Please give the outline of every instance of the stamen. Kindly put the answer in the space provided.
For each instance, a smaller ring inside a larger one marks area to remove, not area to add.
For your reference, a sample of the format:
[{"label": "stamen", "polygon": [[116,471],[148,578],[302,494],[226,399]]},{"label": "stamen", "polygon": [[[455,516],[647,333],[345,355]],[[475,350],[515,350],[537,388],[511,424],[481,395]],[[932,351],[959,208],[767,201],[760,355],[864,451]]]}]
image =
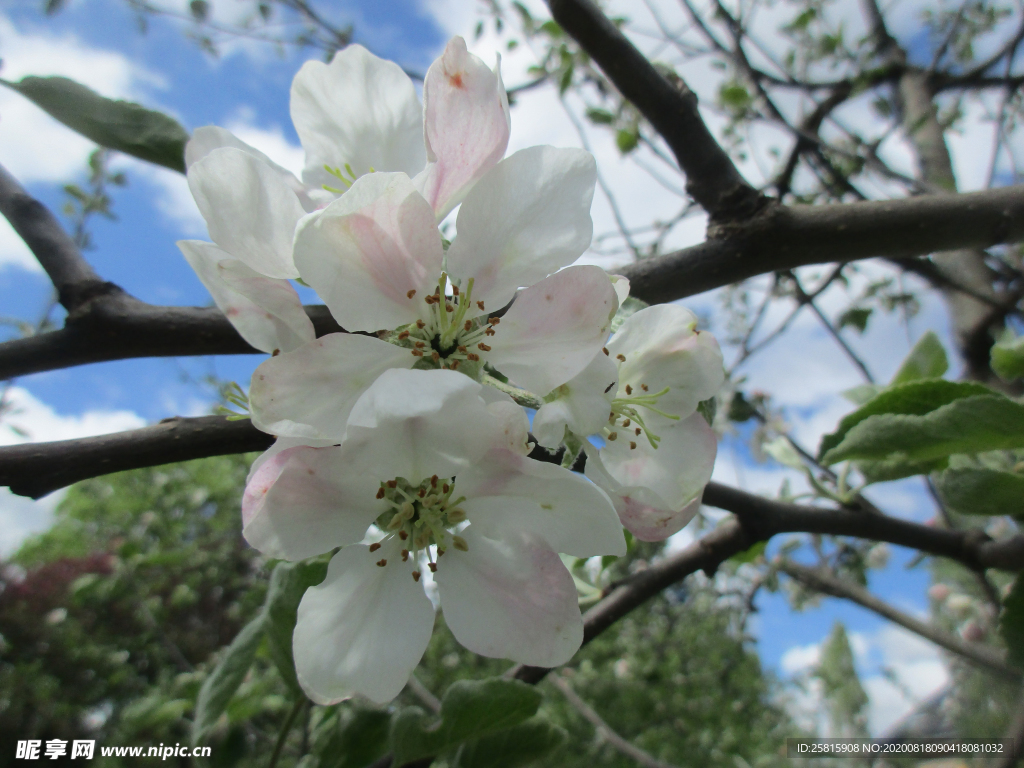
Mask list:
[{"label": "stamen", "polygon": [[625,391],[627,395],[632,395],[632,389],[631,385],[626,384]]},{"label": "stamen", "polygon": [[602,348],[602,352],[607,356],[611,355],[610,354],[608,349],[606,348]]},{"label": "stamen", "polygon": [[381,486],[378,491],[375,498],[379,500],[384,498],[386,494],[386,492],[383,486]]},{"label": "stamen", "polygon": [[404,530],[400,530],[398,534],[399,538],[403,541],[407,540],[409,535],[408,532],[403,529]]},{"label": "stamen", "polygon": [[440,357],[438,352],[436,350],[432,352],[431,357],[434,363],[440,362],[439,361]]},{"label": "stamen", "polygon": [[480,359],[479,355],[478,355],[474,353],[470,353],[468,354],[467,355],[467,359],[471,361],[479,361]]},{"label": "stamen", "polygon": [[432,573],[436,573],[437,569],[437,567],[436,563],[432,562],[428,563],[429,568]]},{"label": "stamen", "polygon": [[648,390],[648,386],[645,384],[641,384],[641,389],[645,392],[649,391]]},{"label": "stamen", "polygon": [[621,362],[625,362],[626,359],[624,355],[620,354],[617,354],[615,358]]},{"label": "stamen", "polygon": [[477,301],[476,304],[479,310],[481,311],[485,311],[484,301]]},{"label": "stamen", "polygon": [[409,550],[405,549],[404,548],[401,552],[401,558],[403,562],[407,562],[409,557]]},{"label": "stamen", "polygon": [[617,432],[611,432],[606,438],[610,441],[615,441],[617,438]]},{"label": "stamen", "polygon": [[465,539],[460,536],[453,536],[452,543],[455,549],[462,551],[468,551],[468,544]]},{"label": "stamen", "polygon": [[413,344],[417,349],[421,349],[425,347],[426,343],[422,341],[417,341]]},{"label": "stamen", "polygon": [[488,318],[488,323],[493,326],[500,324],[500,318],[496,317],[490,317],[492,318]]},{"label": "stamen", "polygon": [[453,285],[453,295],[454,297],[458,297],[460,293],[460,290],[458,285]]},{"label": "stamen", "polygon": [[369,550],[371,553],[376,551],[381,548],[382,545],[379,543],[374,543],[369,546]]},{"label": "stamen", "polygon": [[621,426],[625,428],[630,426],[631,422],[629,418],[628,418],[623,421],[623,422]]},{"label": "stamen", "polygon": [[473,324],[471,320],[466,320],[463,326],[464,330],[468,332],[472,330],[472,326]]},{"label": "stamen", "polygon": [[466,354],[468,351],[467,347],[463,345],[461,345],[457,347],[457,351],[462,354]]},{"label": "stamen", "polygon": [[415,296],[416,292],[416,289],[412,289],[407,292],[407,298],[411,299]]},{"label": "stamen", "polygon": [[642,431],[640,427],[638,427],[635,429],[635,433],[638,437],[642,432]]},{"label": "stamen", "polygon": [[635,450],[637,446],[637,445],[634,441],[630,441],[630,448],[631,450]]},{"label": "stamen", "polygon": [[412,574],[414,581],[419,582],[421,575],[422,574],[418,571],[413,571]]},{"label": "stamen", "polygon": [[387,561],[386,559],[382,559],[378,561],[377,560],[376,565],[380,567],[383,567],[387,565]]},{"label": "stamen", "polygon": [[418,357],[423,357],[423,352],[420,351],[416,349],[414,349],[410,351],[412,355]]},{"label": "stamen", "polygon": [[486,336],[494,336],[495,334],[493,327],[488,327],[484,332]]},{"label": "stamen", "polygon": [[425,327],[425,323],[426,322],[421,319],[416,320],[416,325],[418,329],[422,329]]},{"label": "stamen", "polygon": [[424,488],[420,488],[417,494],[419,498],[421,498],[425,497],[426,493],[426,489]]},{"label": "stamen", "polygon": [[442,492],[447,495],[450,491],[450,486],[446,483],[445,482],[442,486]]},{"label": "stamen", "polygon": [[483,351],[491,351],[492,347],[486,344],[481,342],[481,343],[477,344],[477,348]]},{"label": "stamen", "polygon": [[399,341],[400,340],[404,340],[410,336],[410,332],[408,331],[402,331],[398,336]]},{"label": "stamen", "polygon": [[389,480],[385,483],[388,487],[393,489],[396,488],[397,484],[397,480]]}]

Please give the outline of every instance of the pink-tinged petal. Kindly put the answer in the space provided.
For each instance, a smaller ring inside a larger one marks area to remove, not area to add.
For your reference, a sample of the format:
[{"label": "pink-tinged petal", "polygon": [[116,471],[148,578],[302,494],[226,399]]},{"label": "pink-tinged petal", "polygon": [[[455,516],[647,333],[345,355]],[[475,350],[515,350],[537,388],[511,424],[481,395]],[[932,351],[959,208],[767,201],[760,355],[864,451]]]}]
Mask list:
[{"label": "pink-tinged petal", "polygon": [[351,453],[335,447],[318,448],[299,446],[280,451],[261,465],[247,484],[242,501],[243,534],[249,544],[269,557],[298,560],[321,554],[336,547],[360,542],[375,518],[385,510],[384,503],[375,499],[381,481],[360,462],[358,466],[353,466]]},{"label": "pink-tinged petal", "polygon": [[[359,694],[379,704],[386,704],[402,690],[427,647],[433,628],[434,610],[421,585],[412,579],[413,562],[402,563],[395,542],[371,553],[366,546],[354,545],[343,549],[331,560],[324,582],[306,591],[299,606],[297,623],[293,635],[293,649],[297,676],[304,691],[316,703],[328,705]],[[376,564],[382,561],[388,562],[383,568]]]},{"label": "pink-tinged petal", "polygon": [[621,353],[626,359],[619,368],[620,389],[630,384],[635,391],[644,383],[648,392],[655,393],[669,386],[669,392],[660,398],[657,405],[659,410],[685,417],[693,413],[700,401],[714,397],[724,382],[722,354],[715,338],[708,331],[696,331],[697,317],[681,305],[661,304],[645,308],[627,318],[606,345],[613,357]]},{"label": "pink-tinged petal", "polygon": [[[270,447],[254,460],[247,475],[246,484],[250,482],[265,463],[282,451],[299,446],[318,447],[328,447],[336,444],[337,440],[314,440],[302,438],[280,437]],[[244,517],[244,504],[243,507],[243,526],[246,521]]]},{"label": "pink-tinged petal", "polygon": [[211,239],[232,256],[266,277],[287,279],[298,277],[292,258],[292,244],[296,224],[305,213],[296,195],[288,186],[274,168],[251,154],[232,147],[214,150],[193,164],[188,172],[188,183],[197,205],[207,223]]},{"label": "pink-tinged petal", "polygon": [[566,428],[582,438],[600,432],[609,422],[610,406],[617,392],[618,371],[614,362],[600,351],[582,372],[547,395],[544,403],[534,417],[532,430],[540,445],[555,450],[562,442]]},{"label": "pink-tinged petal", "polygon": [[314,61],[305,62],[293,81],[291,91],[291,116],[307,157],[302,181],[319,190],[323,185],[344,189],[343,183],[324,169],[325,164],[346,173],[346,163],[358,177],[374,170],[384,172],[402,172],[412,176],[422,170],[425,160],[422,133],[422,111],[413,83],[396,63],[378,58],[359,45],[353,44],[336,53],[330,64]]},{"label": "pink-tinged petal", "polygon": [[308,212],[315,210],[318,206],[309,195],[307,188],[294,174],[273,161],[265,154],[242,140],[226,129],[215,126],[204,126],[195,130],[185,149],[185,163],[187,171],[196,162],[217,149],[229,147],[244,151],[273,168],[285,183],[297,196],[304,210]]},{"label": "pink-tinged petal", "polygon": [[475,277],[473,300],[483,300],[490,312],[510,302],[519,287],[531,285],[573,262],[590,246],[593,228],[590,212],[596,180],[596,166],[593,156],[582,150],[538,146],[522,150],[501,161],[479,180],[459,210],[457,221],[457,236],[448,251],[446,262],[451,273],[464,281]]},{"label": "pink-tinged petal", "polygon": [[441,221],[463,199],[470,188],[504,156],[510,134],[510,120],[507,96],[500,75],[500,57],[493,72],[481,59],[469,53],[463,38],[453,37],[442,55],[430,67],[424,80],[424,135],[428,164],[416,182]]},{"label": "pink-tinged petal", "polygon": [[359,178],[347,193],[323,210],[307,217],[300,223],[294,246],[295,263],[304,281],[317,291],[340,324],[349,331],[372,331],[395,328],[428,316],[428,308],[423,299],[436,288],[441,274],[443,255],[442,241],[430,207],[414,188],[406,175],[398,173],[374,173]]},{"label": "pink-tinged petal", "polygon": [[[675,533],[687,524],[696,513],[704,487],[710,480],[717,450],[717,441],[714,433],[700,414],[696,413],[676,423],[652,414],[644,420],[662,438],[658,448],[654,450],[644,435],[619,434],[616,440],[607,442],[600,452],[588,449],[586,475],[607,492],[614,502],[623,524],[640,539],[650,541],[660,540]],[[637,444],[635,449],[630,448],[630,440]]]},{"label": "pink-tinged petal", "polygon": [[295,290],[288,281],[265,277],[231,256],[214,244],[201,241],[178,241],[178,247],[210,293],[214,301],[243,338],[254,347],[264,352],[289,351],[315,339],[315,331]]},{"label": "pink-tinged petal", "polygon": [[462,552],[450,547],[439,561],[435,577],[446,623],[460,643],[471,651],[488,657],[505,658],[539,667],[554,667],[566,663],[580,647],[584,635],[575,583],[558,556],[540,537],[524,534],[494,540],[477,534],[470,525],[462,534],[468,544],[468,551]]},{"label": "pink-tinged petal", "polygon": [[364,452],[373,452],[382,466],[387,468],[387,480],[399,475],[414,483],[435,474],[442,476],[455,476],[495,445],[503,445],[505,422],[491,413],[480,396],[483,386],[463,374],[446,370],[407,370],[393,369],[382,373],[354,406],[348,419],[349,431],[345,445],[355,439],[365,440]]},{"label": "pink-tinged petal", "polygon": [[273,435],[317,439],[333,439],[338,443],[343,438],[350,411],[364,391],[386,370],[399,367],[410,368],[417,360],[408,350],[371,337],[341,333],[329,334],[291,352],[281,354],[264,361],[253,373],[249,394],[253,425]]},{"label": "pink-tinged petal", "polygon": [[576,376],[590,363],[606,341],[611,322],[618,305],[614,289],[604,270],[594,266],[578,266],[565,269],[522,291],[496,328],[487,361],[517,384],[535,393],[545,394]]},{"label": "pink-tinged petal", "polygon": [[600,555],[624,555],[626,550],[620,523],[608,498],[596,485],[577,474],[554,464],[538,461],[504,450],[495,450],[456,477],[456,492],[468,498],[461,505],[477,533],[492,538],[503,538],[518,532],[540,537],[555,551],[581,557]]}]

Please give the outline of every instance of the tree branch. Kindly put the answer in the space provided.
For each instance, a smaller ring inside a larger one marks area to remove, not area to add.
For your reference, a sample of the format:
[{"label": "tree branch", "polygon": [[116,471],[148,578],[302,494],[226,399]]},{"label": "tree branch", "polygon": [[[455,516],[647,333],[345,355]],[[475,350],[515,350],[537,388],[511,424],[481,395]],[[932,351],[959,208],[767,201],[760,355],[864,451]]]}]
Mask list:
[{"label": "tree branch", "polygon": [[700,116],[696,96],[680,79],[676,88],[659,72],[591,0],[548,0],[554,18],[598,64],[626,99],[633,103],[670,146],[687,178],[687,190],[715,221],[740,220],[750,216],[766,204],[766,199],[745,181],[726,153],[717,143]]},{"label": "tree branch", "polygon": [[754,219],[731,228],[722,238],[624,267],[617,271],[631,280],[631,294],[651,303],[672,301],[768,272],[816,263],[849,261],[877,256],[906,258],[943,250],[984,247],[1024,239],[1024,184],[977,192],[961,194],[924,195],[896,200],[823,205],[770,206]]},{"label": "tree branch", "polygon": [[822,568],[812,568],[784,559],[779,565],[779,570],[813,590],[836,597],[850,600],[919,635],[947,650],[1002,677],[1020,681],[1021,673],[1006,663],[1004,654],[988,646],[967,642],[958,637],[902,612],[877,597],[861,586],[839,578]]},{"label": "tree branch", "polygon": [[71,313],[94,296],[121,293],[121,289],[111,283],[104,282],[84,258],[75,244],[48,209],[32,197],[6,169],[0,166],[0,211],[31,250],[55,286],[60,303]]}]

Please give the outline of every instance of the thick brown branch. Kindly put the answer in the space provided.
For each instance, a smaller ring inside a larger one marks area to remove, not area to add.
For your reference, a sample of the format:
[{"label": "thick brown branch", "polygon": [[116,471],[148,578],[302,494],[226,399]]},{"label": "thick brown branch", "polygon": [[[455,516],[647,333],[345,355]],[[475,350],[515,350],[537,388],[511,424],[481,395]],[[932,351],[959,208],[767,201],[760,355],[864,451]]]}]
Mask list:
[{"label": "thick brown branch", "polygon": [[627,100],[634,104],[670,146],[687,178],[687,191],[717,221],[743,220],[764,205],[765,199],[744,180],[726,153],[717,143],[700,116],[696,95],[680,81],[675,88],[643,55],[591,0],[548,0],[554,18],[598,64]]},{"label": "thick brown branch", "polygon": [[[63,329],[0,344],[0,380],[28,374],[89,363],[144,357],[160,357],[223,354],[260,354],[245,341],[217,308],[191,307],[163,307],[147,304],[119,292],[95,298],[67,319]],[[323,304],[305,307],[318,336],[343,331]]]},{"label": "thick brown branch", "polygon": [[624,267],[619,271],[631,280],[633,294],[651,303],[676,300],[764,273],[810,264],[848,261],[878,256],[905,258],[942,250],[983,247],[1024,239],[1024,184],[959,195],[923,195],[906,199],[811,206],[772,206],[748,223],[732,228],[726,237]]},{"label": "thick brown branch", "polygon": [[48,209],[32,197],[6,169],[0,166],[0,211],[31,250],[55,286],[60,303],[71,313],[94,296],[121,292],[119,288],[102,280],[83,257],[78,248]]},{"label": "thick brown branch", "polygon": [[838,578],[833,574],[821,568],[813,568],[788,561],[780,563],[779,570],[816,591],[836,597],[850,600],[927,639],[939,646],[1001,676],[1014,680],[1020,680],[1022,673],[1006,664],[1005,654],[991,647],[969,642],[896,609],[857,584]]},{"label": "thick brown branch", "polygon": [[0,486],[7,485],[15,494],[37,498],[81,480],[110,473],[199,458],[264,450],[272,444],[274,437],[255,429],[249,420],[230,421],[221,415],[195,418],[172,418],[150,427],[106,435],[62,441],[11,446],[0,448]]}]

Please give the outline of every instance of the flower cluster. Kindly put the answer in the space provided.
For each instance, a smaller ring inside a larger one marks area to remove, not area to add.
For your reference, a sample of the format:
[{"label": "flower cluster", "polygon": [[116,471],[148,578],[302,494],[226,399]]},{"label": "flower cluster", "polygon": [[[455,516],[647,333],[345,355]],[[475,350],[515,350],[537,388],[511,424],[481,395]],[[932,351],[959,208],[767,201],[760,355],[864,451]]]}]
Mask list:
[{"label": "flower cluster", "polygon": [[[492,70],[455,37],[425,75],[422,107],[412,83],[400,68],[352,44],[327,63],[307,62],[291,85],[291,114],[307,158],[301,180],[222,128],[199,128],[187,148],[188,182],[214,242],[181,241],[180,248],[227,317],[251,345],[272,355],[254,371],[248,398],[253,424],[278,439],[253,465],[243,500],[243,536],[267,556],[298,560],[334,551],[324,583],[308,590],[300,605],[293,646],[298,678],[311,699],[331,703],[357,693],[385,703],[402,689],[427,646],[434,620],[431,582],[455,638],[474,652],[550,668],[568,661],[581,644],[583,628],[574,581],[559,556],[624,555],[623,525],[641,540],[663,540],[694,516],[714,461],[716,441],[697,404],[715,395],[724,375],[717,345],[687,310],[673,306],[648,307],[628,317],[608,338],[629,283],[592,266],[571,266],[591,243],[595,161],[583,150],[537,146],[505,156],[510,134],[509,108],[498,65]],[[290,280],[299,280],[316,291],[345,332],[317,337]],[[563,467],[529,458],[529,419],[522,404],[541,404],[533,420],[534,439],[549,450],[566,446]],[[455,238],[447,242],[438,226],[457,206]],[[565,468],[585,449],[586,478]]]}]

